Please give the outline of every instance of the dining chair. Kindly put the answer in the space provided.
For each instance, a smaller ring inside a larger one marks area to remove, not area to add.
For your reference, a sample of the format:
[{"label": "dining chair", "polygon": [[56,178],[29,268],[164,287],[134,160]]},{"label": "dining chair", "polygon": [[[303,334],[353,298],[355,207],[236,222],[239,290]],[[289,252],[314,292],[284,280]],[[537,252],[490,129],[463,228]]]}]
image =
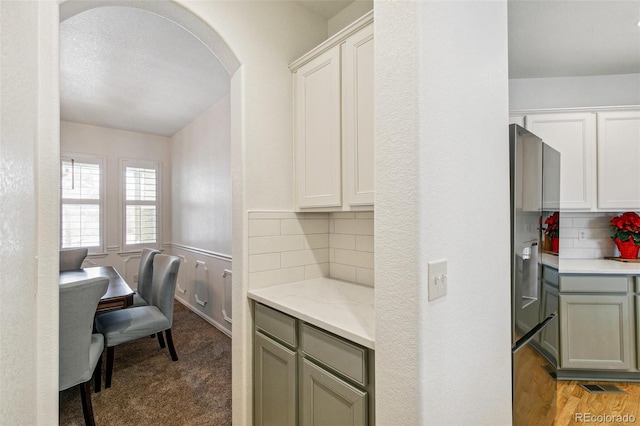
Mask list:
[{"label": "dining chair", "polygon": [[88,253],[88,248],[75,248],[73,249],[68,249],[60,250],[59,255],[59,272],[77,270],[81,269],[82,264]]},{"label": "dining chair", "polygon": [[153,257],[161,252],[159,250],[147,248],[143,248],[141,253],[140,260],[136,293],[134,295],[132,307],[143,306],[148,306],[151,299],[151,287],[153,272]]},{"label": "dining chair", "polygon": [[173,318],[174,296],[177,276],[181,260],[176,256],[156,254],[153,260],[152,288],[149,306],[141,306],[109,312],[99,315],[96,319],[96,329],[104,335],[107,352],[105,388],[110,388],[113,370],[115,346],[157,333],[161,348],[165,340],[160,335],[164,331],[172,360],[177,361],[178,357],[174,347],[171,332]]},{"label": "dining chair", "polygon": [[93,375],[95,379],[95,389],[98,390],[101,377],[101,355],[104,348],[104,337],[100,334],[93,334],[94,317],[98,303],[107,290],[109,282],[108,278],[99,277],[59,285],[59,388],[60,392],[79,384],[80,389],[83,412],[86,425],[95,425],[94,421],[90,390],[90,382]]}]

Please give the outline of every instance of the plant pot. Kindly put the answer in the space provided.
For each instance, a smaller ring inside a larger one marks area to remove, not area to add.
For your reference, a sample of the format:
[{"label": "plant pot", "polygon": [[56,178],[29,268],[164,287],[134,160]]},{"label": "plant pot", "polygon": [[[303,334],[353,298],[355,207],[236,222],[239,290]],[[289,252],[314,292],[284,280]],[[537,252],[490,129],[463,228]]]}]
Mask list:
[{"label": "plant pot", "polygon": [[632,238],[626,241],[621,241],[618,237],[614,241],[620,253],[620,258],[627,259],[635,259],[638,257],[638,253],[640,249],[640,246],[635,244]]},{"label": "plant pot", "polygon": [[559,238],[557,237],[552,237],[551,241],[552,245],[552,250],[550,250],[554,253],[558,253],[559,251]]}]

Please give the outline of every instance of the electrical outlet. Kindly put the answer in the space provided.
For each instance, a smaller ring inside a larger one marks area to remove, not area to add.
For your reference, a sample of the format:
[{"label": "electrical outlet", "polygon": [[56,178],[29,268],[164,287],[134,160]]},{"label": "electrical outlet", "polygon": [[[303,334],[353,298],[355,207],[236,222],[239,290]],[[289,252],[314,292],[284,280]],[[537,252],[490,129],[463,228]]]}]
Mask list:
[{"label": "electrical outlet", "polygon": [[447,293],[447,263],[446,258],[442,260],[428,262],[428,300],[431,301],[446,295]]},{"label": "electrical outlet", "polygon": [[581,240],[585,240],[586,238],[586,231],[584,230],[579,230],[579,238],[577,239]]}]

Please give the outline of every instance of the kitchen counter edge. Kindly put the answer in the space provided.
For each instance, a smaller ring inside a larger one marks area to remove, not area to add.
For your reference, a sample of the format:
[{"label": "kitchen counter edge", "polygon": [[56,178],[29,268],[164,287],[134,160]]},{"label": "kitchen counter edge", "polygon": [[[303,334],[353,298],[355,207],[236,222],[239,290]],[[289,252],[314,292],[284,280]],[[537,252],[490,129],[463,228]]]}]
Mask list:
[{"label": "kitchen counter edge", "polygon": [[250,299],[306,322],[370,349],[375,349],[374,325],[374,288],[345,281],[329,278],[316,278],[259,289],[249,290],[247,294]]}]

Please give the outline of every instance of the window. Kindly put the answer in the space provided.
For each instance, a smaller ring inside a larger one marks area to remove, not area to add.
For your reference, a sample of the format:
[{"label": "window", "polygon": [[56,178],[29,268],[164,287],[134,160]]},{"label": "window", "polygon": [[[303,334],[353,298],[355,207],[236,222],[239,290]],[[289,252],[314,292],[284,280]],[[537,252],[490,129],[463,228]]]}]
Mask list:
[{"label": "window", "polygon": [[104,252],[103,223],[104,206],[103,159],[99,157],[69,154],[63,154],[61,161],[61,196],[60,229],[60,248],[67,248],[88,247],[91,253]]},{"label": "window", "polygon": [[160,243],[159,231],[160,227],[159,215],[160,211],[160,163],[152,162],[144,162],[129,160],[121,160],[121,167],[124,191],[123,198],[123,215],[124,219],[123,248],[128,250],[151,246],[158,247]]}]

